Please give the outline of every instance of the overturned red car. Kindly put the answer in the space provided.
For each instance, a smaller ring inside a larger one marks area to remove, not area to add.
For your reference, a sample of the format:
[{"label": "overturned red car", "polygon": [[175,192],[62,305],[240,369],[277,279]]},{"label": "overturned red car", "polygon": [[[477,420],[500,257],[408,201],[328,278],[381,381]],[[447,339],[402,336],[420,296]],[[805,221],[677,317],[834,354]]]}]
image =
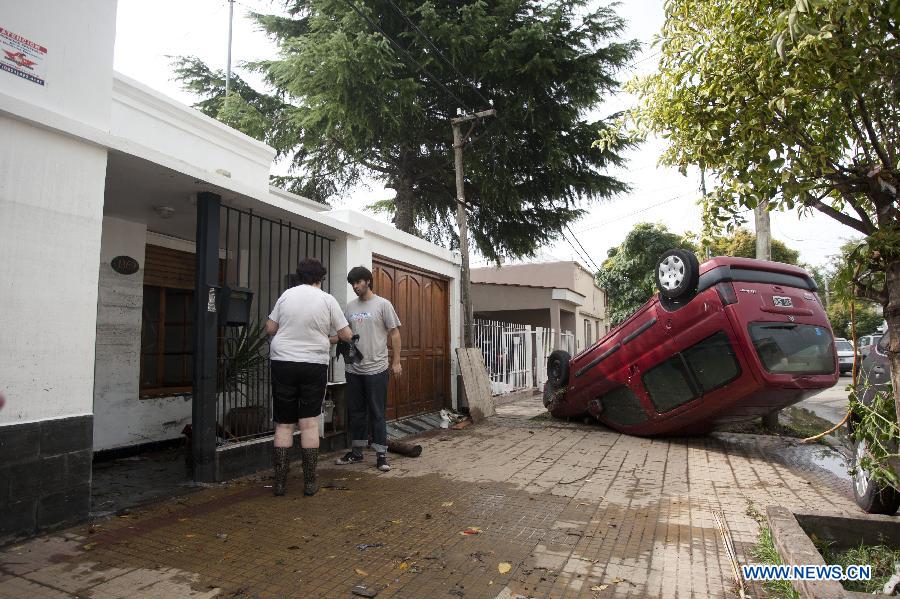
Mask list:
[{"label": "overturned red car", "polygon": [[730,423],[751,419],[791,405],[836,384],[839,374],[831,327],[816,292],[816,284],[806,271],[793,265],[744,258],[714,257],[700,265],[693,252],[673,248],[659,258],[656,271],[658,293],[618,327],[572,358],[566,351],[556,351],[548,358],[548,379],[544,391],[544,404],[554,417],[591,416],[619,432],[643,436],[702,434]]}]

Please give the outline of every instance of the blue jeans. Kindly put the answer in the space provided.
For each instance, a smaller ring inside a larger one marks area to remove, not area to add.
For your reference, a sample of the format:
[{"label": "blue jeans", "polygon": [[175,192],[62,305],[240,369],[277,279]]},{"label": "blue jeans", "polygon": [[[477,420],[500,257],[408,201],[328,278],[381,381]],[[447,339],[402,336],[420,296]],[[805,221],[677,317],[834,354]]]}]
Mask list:
[{"label": "blue jeans", "polygon": [[360,375],[347,372],[346,377],[352,446],[354,450],[364,448],[368,443],[368,429],[371,425],[372,447],[376,452],[383,453],[387,451],[387,436],[385,414],[389,376],[389,369],[373,375]]}]

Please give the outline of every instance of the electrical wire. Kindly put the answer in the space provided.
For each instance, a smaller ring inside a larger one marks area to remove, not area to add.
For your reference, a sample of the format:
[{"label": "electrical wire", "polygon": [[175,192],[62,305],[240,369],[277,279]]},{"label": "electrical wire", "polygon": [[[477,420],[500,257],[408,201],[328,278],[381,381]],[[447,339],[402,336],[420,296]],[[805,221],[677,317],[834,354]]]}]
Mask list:
[{"label": "electrical wire", "polygon": [[576,255],[579,259],[580,260],[584,260],[588,266],[590,266],[585,259],[581,254],[576,246],[563,234],[563,238],[569,245],[573,250]]},{"label": "electrical wire", "polygon": [[578,233],[583,233],[624,219],[647,211],[657,207],[682,198],[690,194],[685,193],[678,196],[675,196],[661,202],[651,205],[639,210],[626,214],[620,216],[616,218],[581,229]]},{"label": "electrical wire", "polygon": [[590,262],[586,266],[591,266],[599,272],[600,268],[597,264],[591,257],[578,238],[568,225],[566,225],[566,230],[570,233],[572,237],[584,253],[585,258]]},{"label": "electrical wire", "polygon": [[461,73],[457,68],[441,51],[434,43],[429,36],[422,31],[398,5],[392,0],[386,0],[394,9],[398,13],[404,18],[409,25],[415,29],[445,63],[450,66],[463,82],[470,87],[487,106],[493,105],[469,80],[466,76]]},{"label": "electrical wire", "polygon": [[433,75],[423,66],[404,48],[367,15],[360,10],[351,0],[345,0],[345,3],[349,5],[354,12],[365,20],[387,40],[405,55],[416,67],[420,71],[436,84],[450,97],[459,104],[468,110],[472,111],[471,107],[453,93],[438,79]]}]

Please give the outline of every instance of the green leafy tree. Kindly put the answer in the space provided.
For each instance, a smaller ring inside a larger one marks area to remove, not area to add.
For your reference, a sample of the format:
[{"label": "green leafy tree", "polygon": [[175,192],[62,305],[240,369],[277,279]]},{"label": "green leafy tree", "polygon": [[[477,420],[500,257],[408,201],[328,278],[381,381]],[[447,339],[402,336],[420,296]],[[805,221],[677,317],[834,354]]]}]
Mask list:
[{"label": "green leafy tree", "polygon": [[666,226],[661,224],[639,223],[628,234],[622,244],[608,250],[608,256],[596,276],[597,283],[606,292],[608,310],[610,322],[614,325],[621,323],[650,298],[656,291],[654,274],[657,266],[656,261],[661,254],[672,248],[682,248],[696,251],[696,247],[687,239],[669,231]]},{"label": "green leafy tree", "polygon": [[[636,42],[615,42],[625,23],[609,8],[586,11],[587,1],[457,0],[348,0],[288,0],[286,17],[253,13],[252,17],[280,48],[279,59],[250,63],[248,68],[263,75],[272,93],[255,90],[236,77],[232,93],[226,100],[223,73],[213,71],[196,58],[183,57],[175,63],[176,78],[202,98],[197,108],[269,144],[292,163],[292,175],[276,182],[323,203],[372,177],[395,191],[395,197],[374,207],[392,211],[397,228],[452,247],[459,244],[454,230],[456,199],[450,119],[461,109],[486,109],[489,98],[499,115],[475,130],[478,140],[465,148],[465,190],[472,241],[486,257],[527,256],[558,236],[563,227],[581,216],[588,201],[610,198],[628,187],[605,172],[608,166],[622,164],[618,152],[629,145],[623,138],[603,150],[590,147],[597,129],[608,125],[587,117],[618,85],[614,74],[627,64],[639,46]],[[415,66],[414,60],[449,87],[450,95]],[[456,68],[451,68],[416,30],[425,33]],[[399,50],[360,15],[365,15],[403,48]],[[412,26],[391,4],[395,4],[412,20]]]},{"label": "green leafy tree", "polygon": [[[638,133],[650,131],[664,135],[669,145],[662,162],[683,167],[699,165],[719,182],[709,201],[717,222],[735,224],[741,211],[764,204],[767,209],[797,209],[803,212],[818,211],[866,236],[853,255],[854,271],[848,285],[856,296],[880,303],[889,326],[893,387],[900,416],[900,212],[898,206],[900,143],[900,0],[781,0],[669,0],[658,45],[661,54],[659,72],[636,81],[631,89],[641,97],[640,106],[629,115]],[[613,138],[610,133],[601,133],[600,147]]]},{"label": "green leafy tree", "polygon": [[[754,258],[756,254],[756,235],[745,228],[739,228],[729,236],[714,236],[710,248],[713,255]],[[799,252],[790,248],[780,241],[772,238],[771,243],[772,261],[797,265],[799,257]]]}]

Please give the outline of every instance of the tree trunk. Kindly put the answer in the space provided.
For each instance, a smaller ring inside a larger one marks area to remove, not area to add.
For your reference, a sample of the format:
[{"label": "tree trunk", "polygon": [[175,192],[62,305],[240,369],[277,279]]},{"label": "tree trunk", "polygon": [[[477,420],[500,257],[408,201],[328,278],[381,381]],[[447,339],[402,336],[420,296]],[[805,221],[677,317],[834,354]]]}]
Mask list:
[{"label": "tree trunk", "polygon": [[898,423],[900,423],[900,259],[894,259],[886,265],[886,287],[888,302],[883,311],[888,328],[886,334],[889,335],[888,353],[895,404],[895,409]]},{"label": "tree trunk", "polygon": [[397,229],[414,235],[418,234],[416,228],[414,210],[414,194],[412,178],[401,175],[398,179],[396,190],[394,223]]}]

